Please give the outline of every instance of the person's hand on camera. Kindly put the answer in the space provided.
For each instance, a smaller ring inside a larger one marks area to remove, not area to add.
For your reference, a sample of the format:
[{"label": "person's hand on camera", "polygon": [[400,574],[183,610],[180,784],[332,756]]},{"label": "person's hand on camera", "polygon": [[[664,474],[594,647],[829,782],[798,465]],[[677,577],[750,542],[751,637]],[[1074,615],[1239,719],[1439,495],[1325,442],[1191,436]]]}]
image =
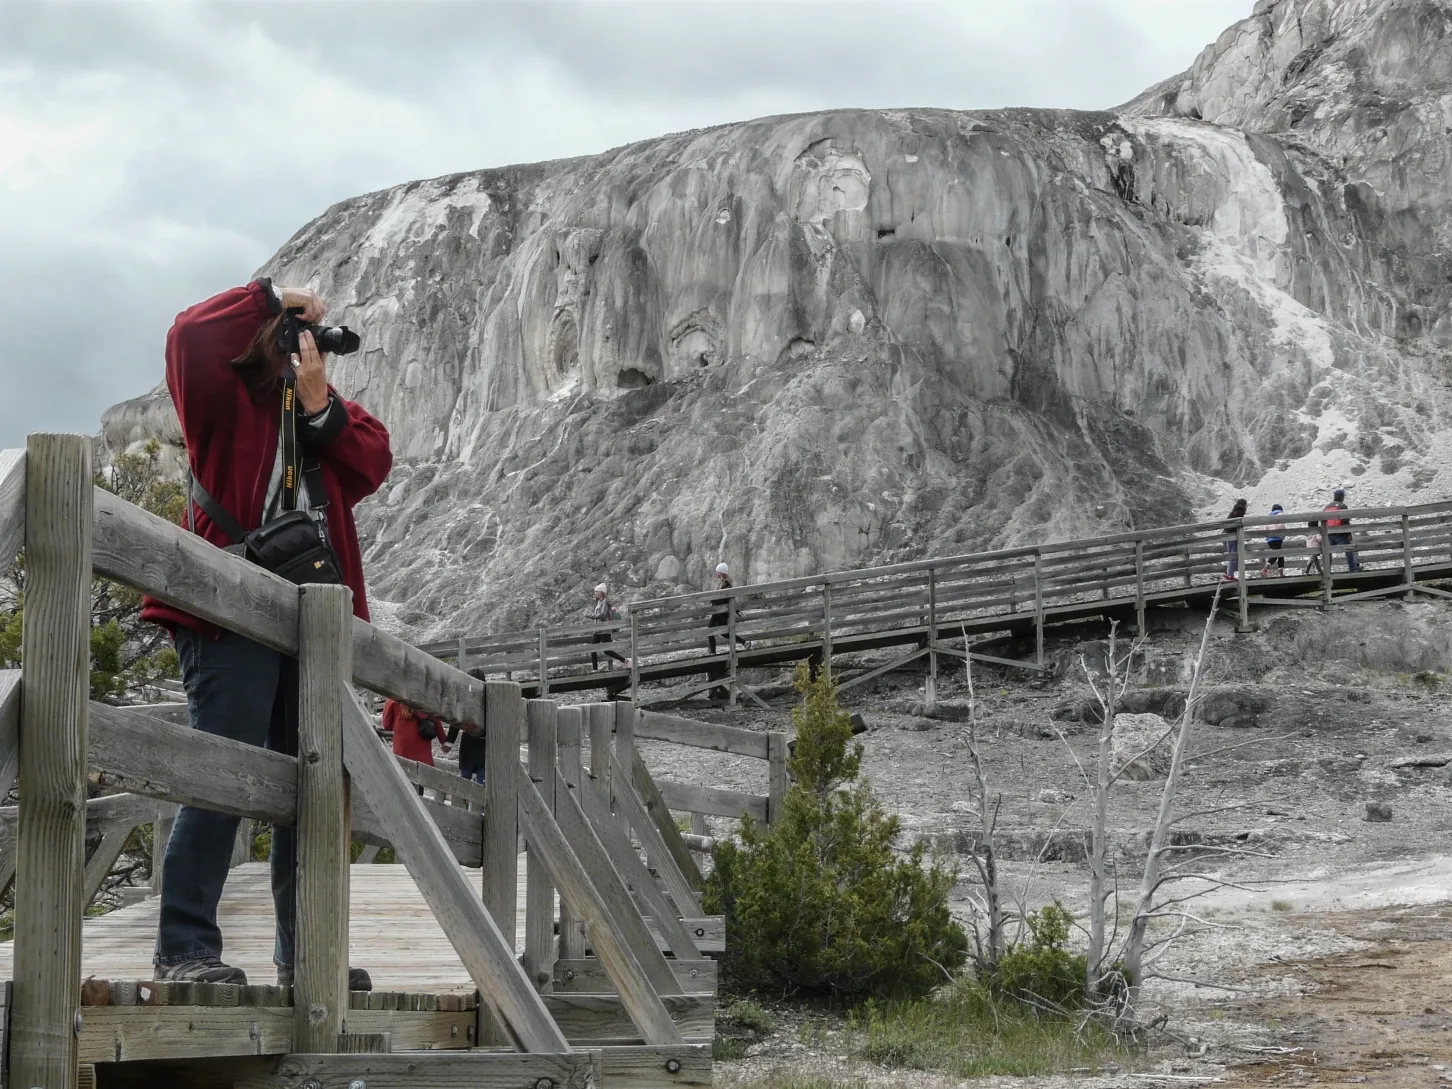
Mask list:
[{"label": "person's hand on camera", "polygon": [[327,407],[329,396],[324,354],[319,352],[311,331],[303,330],[299,337],[299,354],[292,357],[291,364],[295,369],[297,393],[303,412],[311,417]]},{"label": "person's hand on camera", "polygon": [[321,320],[327,310],[324,302],[316,292],[303,288],[278,288],[283,309],[303,308],[302,319],[309,323],[315,323]]}]

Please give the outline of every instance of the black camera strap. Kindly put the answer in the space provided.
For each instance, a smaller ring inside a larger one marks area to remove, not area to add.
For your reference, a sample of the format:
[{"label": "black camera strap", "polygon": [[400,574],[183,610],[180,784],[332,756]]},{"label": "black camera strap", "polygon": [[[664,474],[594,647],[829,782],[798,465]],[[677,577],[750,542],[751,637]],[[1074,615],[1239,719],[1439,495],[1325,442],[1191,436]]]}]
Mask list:
[{"label": "black camera strap", "polygon": [[[296,510],[299,485],[305,489],[309,504],[309,511],[325,544],[330,543],[326,522],[327,495],[319,461],[315,458],[300,462],[297,429],[298,412],[295,375],[284,373],[279,439],[282,451],[281,510],[287,512]],[[189,473],[189,497],[230,540],[234,548],[241,547],[248,531],[207,491],[194,474]],[[194,513],[190,502],[187,507],[187,523],[189,531],[196,532]]]}]

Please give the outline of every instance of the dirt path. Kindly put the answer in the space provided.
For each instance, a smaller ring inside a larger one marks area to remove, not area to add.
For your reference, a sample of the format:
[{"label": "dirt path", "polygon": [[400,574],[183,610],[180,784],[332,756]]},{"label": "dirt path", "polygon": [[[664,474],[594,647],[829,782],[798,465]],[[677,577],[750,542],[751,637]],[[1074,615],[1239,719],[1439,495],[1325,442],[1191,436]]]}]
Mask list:
[{"label": "dirt path", "polygon": [[1284,1042],[1287,1053],[1264,1052],[1264,1061],[1238,1066],[1227,1072],[1227,1084],[1249,1086],[1342,1086],[1365,1085],[1397,1089],[1452,1083],[1452,939],[1452,904],[1385,909],[1323,916],[1289,917],[1288,923],[1330,929],[1343,936],[1372,943],[1354,952],[1264,966],[1260,974],[1284,976],[1289,971],[1304,980],[1305,992],[1230,1008],[1238,1016],[1265,1021]]}]

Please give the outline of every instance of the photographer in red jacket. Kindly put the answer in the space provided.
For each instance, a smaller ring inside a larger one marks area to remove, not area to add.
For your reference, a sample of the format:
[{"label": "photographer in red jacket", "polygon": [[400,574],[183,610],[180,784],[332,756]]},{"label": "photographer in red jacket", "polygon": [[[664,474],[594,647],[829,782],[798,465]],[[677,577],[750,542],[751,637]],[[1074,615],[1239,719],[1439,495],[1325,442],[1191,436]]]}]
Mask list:
[{"label": "photographer in red jacket", "polygon": [[[177,316],[166,343],[166,378],[181,424],[193,480],[185,523],[212,544],[237,551],[297,582],[324,581],[266,563],[267,530],[284,525],[311,535],[328,575],[352,588],[355,615],[367,620],[368,614],[353,507],[381,486],[393,462],[385,427],[357,404],[342,399],[326,381],[326,360],[310,331],[297,332],[296,320],[315,324],[326,311],[323,302],[313,291],[276,287],[261,279],[195,305]],[[217,628],[155,599],[147,599],[142,616],[173,631],[193,728],[292,755],[297,753],[297,661],[232,632]],[[222,962],[222,936],[215,919],[240,818],[187,806],[178,812],[167,848],[155,961],[155,978],[245,984],[245,973]],[[295,841],[293,828],[276,826],[272,838],[272,886],[277,922],[274,958],[282,986],[292,984],[295,924]],[[350,989],[370,989],[366,971],[351,969]]]}]

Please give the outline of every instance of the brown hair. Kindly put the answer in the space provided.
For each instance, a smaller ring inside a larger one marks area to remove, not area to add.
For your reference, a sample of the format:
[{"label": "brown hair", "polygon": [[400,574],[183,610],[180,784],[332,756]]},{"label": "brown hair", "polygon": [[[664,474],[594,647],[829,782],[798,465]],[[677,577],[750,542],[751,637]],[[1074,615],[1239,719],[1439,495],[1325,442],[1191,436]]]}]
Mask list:
[{"label": "brown hair", "polygon": [[259,326],[246,350],[231,362],[232,367],[247,388],[253,400],[261,400],[277,391],[286,361],[278,345],[278,332],[283,318],[279,315],[264,322]]}]

